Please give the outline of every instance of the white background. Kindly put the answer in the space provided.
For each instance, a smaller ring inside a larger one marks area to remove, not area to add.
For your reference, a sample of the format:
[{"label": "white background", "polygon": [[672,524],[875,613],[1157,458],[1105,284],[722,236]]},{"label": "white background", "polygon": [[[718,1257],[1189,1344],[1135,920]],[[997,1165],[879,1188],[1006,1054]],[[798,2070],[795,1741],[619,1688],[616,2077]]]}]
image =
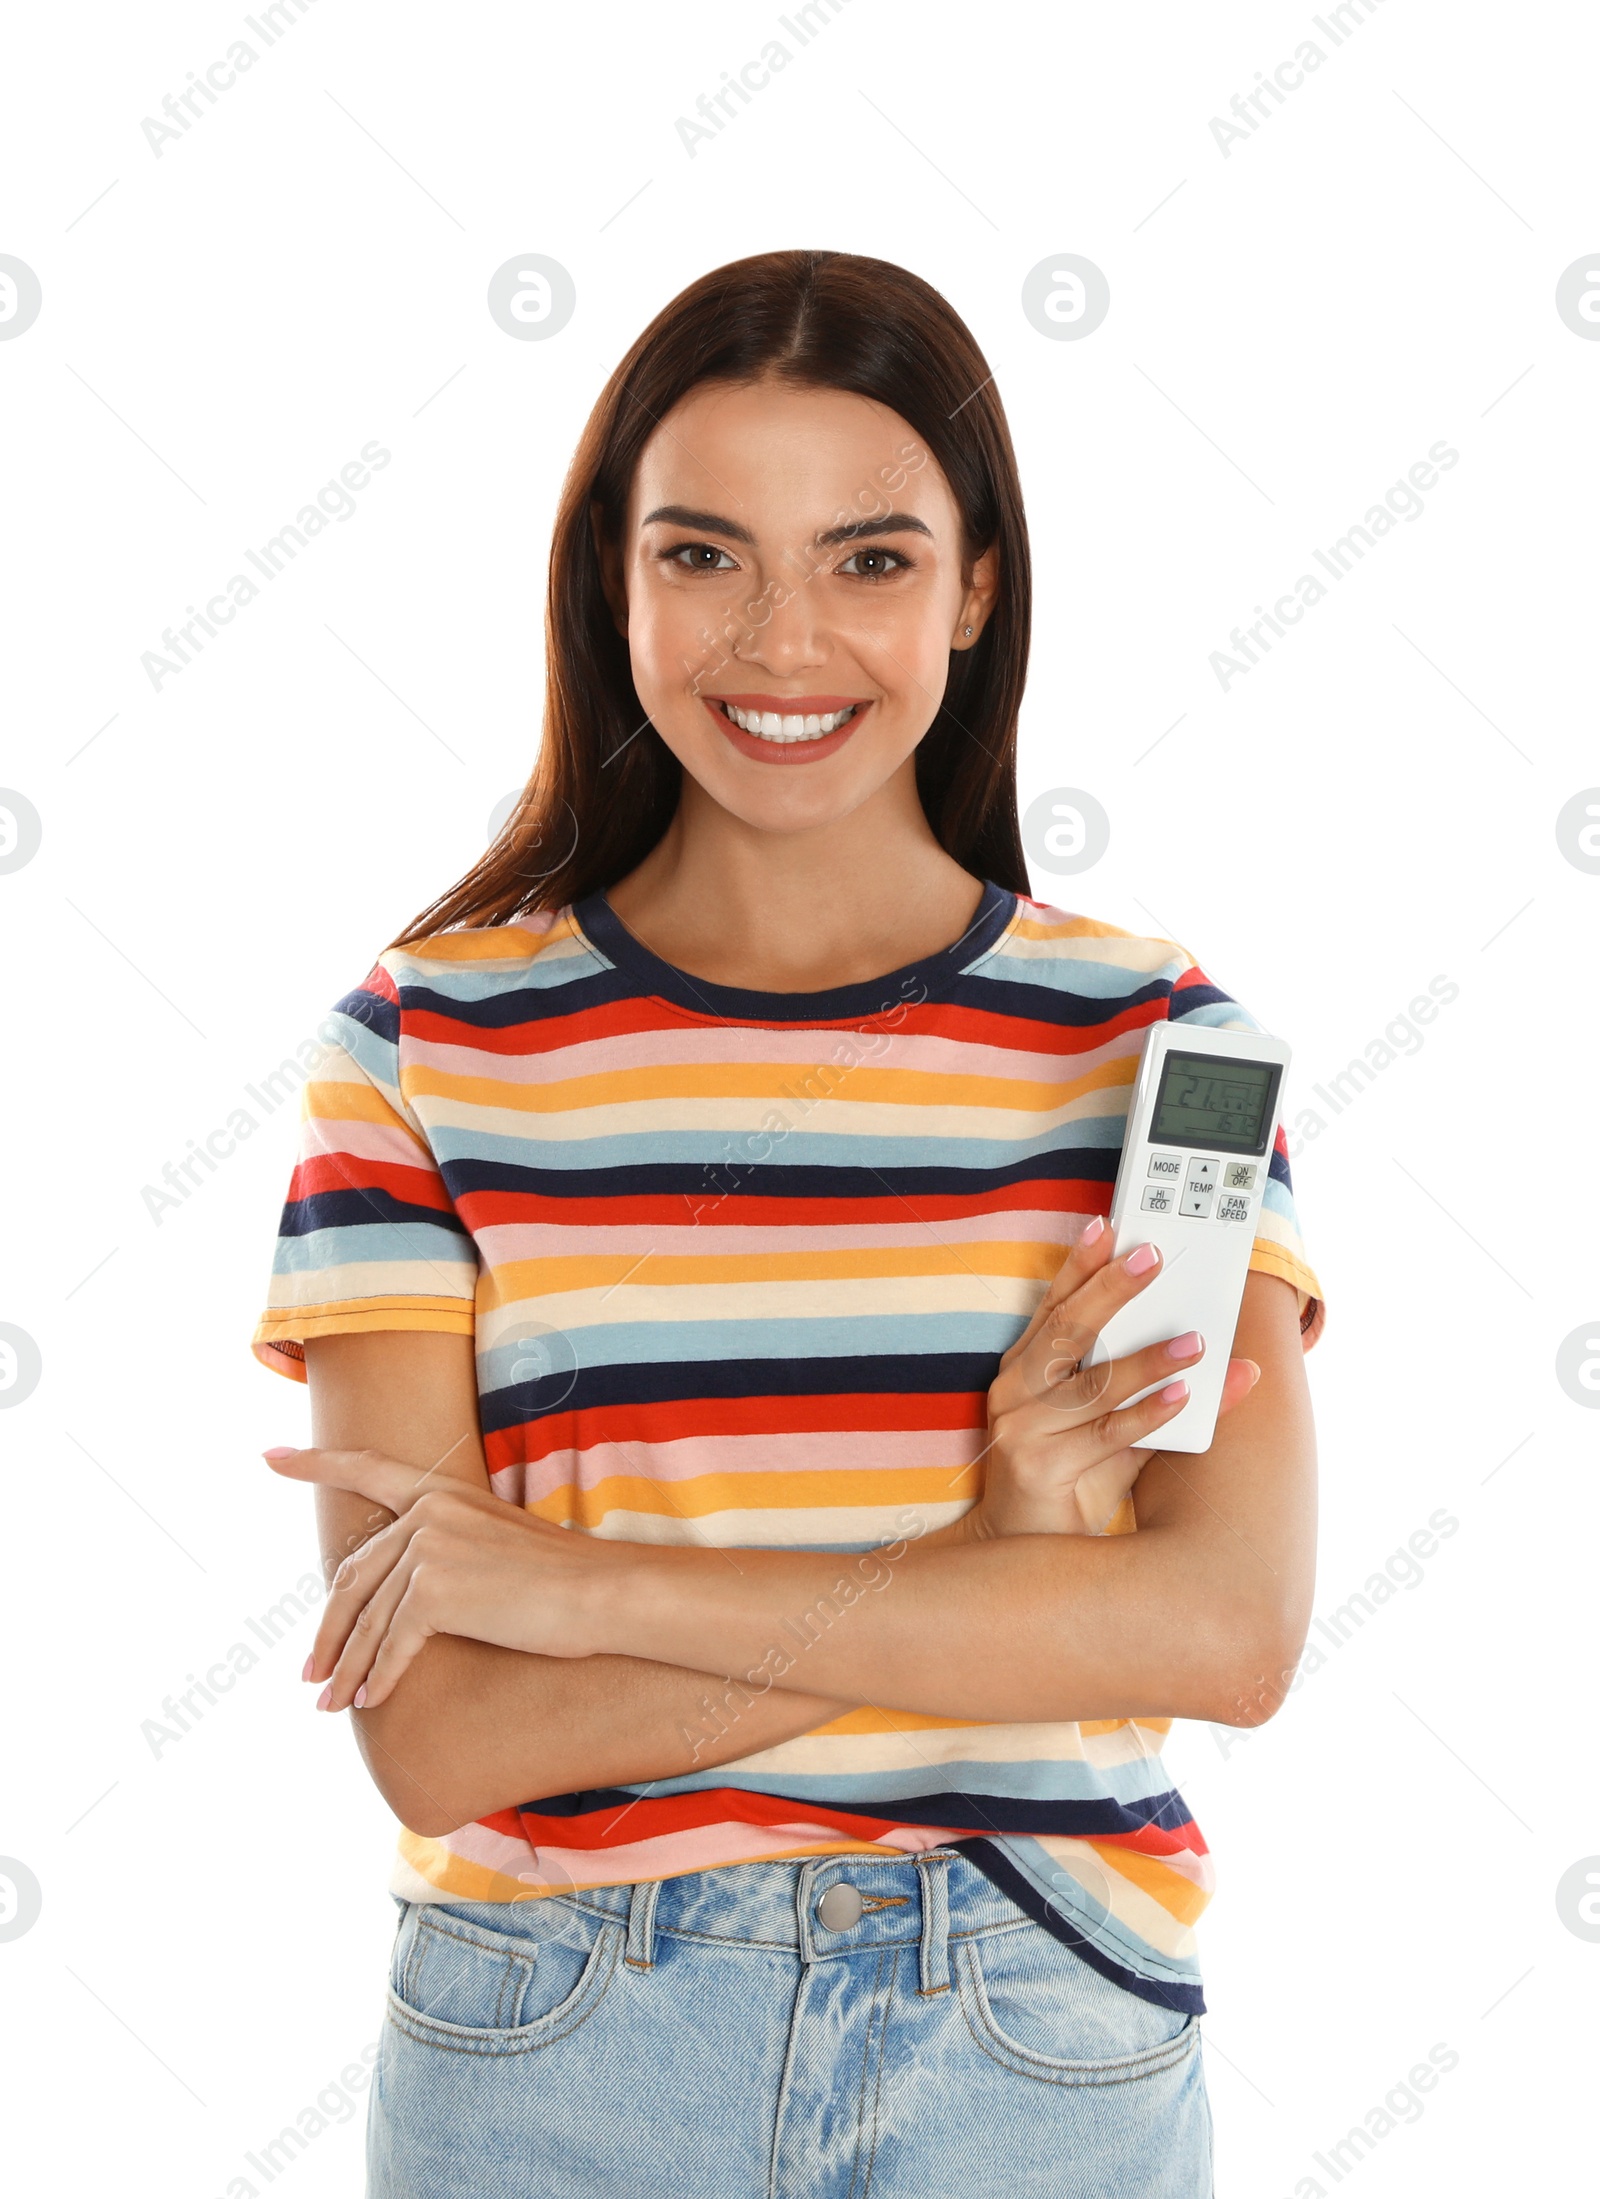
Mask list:
[{"label": "white background", "polygon": [[[40,1921],[1,1947],[10,2144],[41,2155],[28,2189],[214,2196],[377,2035],[388,1945],[391,1824],[339,1720],[317,1718],[298,1680],[308,1620],[159,1757],[140,1731],[314,1563],[310,1504],[257,1457],[306,1433],[305,1397],[248,1353],[295,1134],[287,1105],[157,1225],[141,1195],[304,1038],[407,918],[471,861],[537,743],[544,560],[558,482],[605,374],[650,315],[707,267],[771,246],[835,245],[908,264],[953,300],[993,364],[1019,449],[1040,583],[1020,792],[1086,788],[1111,816],[1110,849],[1086,874],[1033,880],[1039,897],[1182,942],[1296,1052],[1287,1114],[1315,1107],[1327,1127],[1296,1145],[1295,1193],[1331,1314],[1310,1364],[1325,1481],[1317,1613],[1330,1614],[1442,1507],[1459,1527],[1258,1733],[1178,1727],[1170,1756],[1219,1861],[1219,1894],[1201,1928],[1220,2193],[1238,2199],[1333,2189],[1315,2161],[1441,2041],[1460,2063],[1349,2175],[1364,2196],[1563,2185],[1578,2161],[1599,1950],[1557,1915],[1557,1881],[1600,1846],[1590,1722],[1594,1421],[1556,1381],[1557,1347],[1594,1318],[1593,877],[1557,846],[1557,812],[1595,779],[1594,526],[1600,350],[1557,317],[1556,279],[1600,242],[1592,90],[1600,43],[1588,13],[1380,1],[1337,48],[1298,5],[1005,8],[853,0],[801,51],[772,7],[440,10],[319,0],[268,50],[230,5],[26,12],[7,35],[0,243],[40,275],[44,311],[1,355],[7,697],[1,778],[41,813],[41,852],[0,884],[9,1056],[0,1318],[37,1340],[44,1376],[3,1428],[9,1689],[0,1842],[43,1886]],[[393,460],[288,571],[158,694],[139,661],[373,438]],[[1224,693],[1208,661],[1442,438],[1460,461],[1317,609]],[[571,270],[578,310],[550,341],[513,342],[484,308],[490,273],[528,251]],[[1047,341],[1020,310],[1023,277],[1065,250],[1106,271],[1112,310],[1083,341]],[[1460,992],[1337,1116],[1315,1097],[1440,975]],[[244,34],[261,59],[157,157],[140,123]],[[692,157],[674,125],[777,35],[795,60]],[[1208,125],[1311,36],[1327,60],[1225,156]],[[359,2190],[360,2112],[322,2134],[279,2180],[300,2199]]]}]

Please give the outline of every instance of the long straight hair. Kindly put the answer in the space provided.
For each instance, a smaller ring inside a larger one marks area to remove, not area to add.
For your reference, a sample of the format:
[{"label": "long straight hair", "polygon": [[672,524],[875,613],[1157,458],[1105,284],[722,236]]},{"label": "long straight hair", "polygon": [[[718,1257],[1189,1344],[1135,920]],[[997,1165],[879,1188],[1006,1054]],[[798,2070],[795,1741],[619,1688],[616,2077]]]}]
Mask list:
[{"label": "long straight hair", "polygon": [[401,946],[454,927],[503,923],[537,910],[557,908],[626,877],[661,839],[678,805],[683,769],[644,714],[631,675],[629,652],[605,597],[596,526],[611,543],[619,540],[638,457],[657,424],[697,385],[777,377],[796,385],[858,393],[902,416],[940,464],[961,516],[966,560],[998,548],[999,596],[974,647],[952,653],[941,707],[916,751],[916,785],[939,844],[968,871],[1026,895],[1029,889],[1016,810],[1015,737],[1028,655],[1032,592],[1028,540],[1014,451],[991,371],[963,320],[932,286],[896,264],[840,252],[788,250],[747,257],[706,274],[675,297],[642,333],[609,379],[585,427],[563,488],[553,534],[546,614],[547,687],[543,739],[531,777],[498,838],[460,881],[423,910],[392,944]]}]

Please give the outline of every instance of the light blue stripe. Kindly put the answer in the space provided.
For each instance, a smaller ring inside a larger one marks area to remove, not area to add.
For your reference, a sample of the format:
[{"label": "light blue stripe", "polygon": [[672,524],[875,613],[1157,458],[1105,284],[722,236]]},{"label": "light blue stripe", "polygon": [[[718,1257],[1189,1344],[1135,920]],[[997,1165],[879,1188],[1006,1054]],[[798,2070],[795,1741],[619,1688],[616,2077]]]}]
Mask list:
[{"label": "light blue stripe", "polygon": [[[592,1326],[577,1323],[568,1334],[571,1348],[585,1367],[734,1363],[765,1360],[805,1363],[826,1358],[919,1357],[938,1354],[995,1355],[1005,1352],[1027,1326],[1028,1314],[984,1311],[870,1316],[855,1315],[677,1320],[665,1317]],[[514,1341],[480,1358],[480,1389],[486,1393],[509,1379],[509,1363],[521,1353]],[[542,1322],[538,1297],[514,1302],[535,1333]]]},{"label": "light blue stripe", "polygon": [[1103,1770],[1075,1761],[990,1762],[967,1760],[853,1775],[756,1774],[743,1765],[726,1764],[701,1772],[618,1790],[657,1798],[736,1784],[738,1790],[788,1797],[824,1808],[888,1816],[897,1801],[946,1793],[1036,1801],[1090,1802],[1108,1799],[1133,1809],[1171,1791],[1171,1781],[1157,1755]]},{"label": "light blue stripe", "polygon": [[[613,967],[596,952],[572,951],[564,947],[559,953],[548,953],[542,941],[531,942],[527,957],[474,965],[429,963],[424,957],[403,956],[404,968],[392,972],[398,985],[467,1004],[522,992],[558,992],[563,986],[595,976]],[[480,1035],[476,1026],[462,1032],[459,1043],[473,1045]]]},{"label": "light blue stripe", "polygon": [[447,1271],[440,1292],[451,1295],[474,1292],[478,1268],[476,1255],[460,1234],[429,1224],[403,1225],[385,1221],[314,1231],[304,1236],[279,1238],[273,1273],[280,1274],[333,1273],[344,1267],[370,1263],[425,1262],[431,1267]]},{"label": "light blue stripe", "polygon": [[1176,995],[1171,1007],[1177,1011],[1169,1014],[1169,1020],[1173,1028],[1180,1031],[1187,1026],[1218,1028],[1242,1025],[1248,1031],[1265,1034],[1264,1026],[1237,1002],[1227,998],[1183,1012]]},{"label": "light blue stripe", "polygon": [[[1004,955],[985,961],[975,974],[980,978],[1035,985],[1043,990],[1070,993],[1097,1000],[1124,1000],[1151,987],[1169,986],[1194,964],[1181,951],[1147,972],[1064,952],[1050,960],[1037,956],[1037,943],[1017,939]],[[1106,943],[1113,950],[1119,942],[1113,940]]]},{"label": "light blue stripe", "polygon": [[1294,1231],[1295,1237],[1299,1237],[1298,1219],[1293,1198],[1280,1182],[1269,1177],[1263,1187],[1263,1207],[1268,1208],[1286,1220]]},{"label": "light blue stripe", "polygon": [[340,1047],[396,1111],[403,1113],[403,1105],[396,1080],[397,1050],[395,1042],[347,1013],[330,1013],[329,1022],[338,1028]]},{"label": "light blue stripe", "polygon": [[[505,1135],[474,1125],[433,1124],[428,1139],[441,1165],[472,1160],[580,1173],[654,1164],[704,1168],[704,1185],[682,1185],[685,1201],[738,1195],[753,1170],[774,1165],[823,1168],[994,1170],[1056,1152],[1113,1151],[1121,1147],[1126,1113],[1073,1120],[1060,1128],[1008,1139],[961,1136],[878,1135],[868,1132],[729,1133],[723,1130],[660,1129],[583,1139],[540,1139],[536,1116],[525,1133]],[[685,1205],[685,1222],[692,1220],[692,1207]]]}]

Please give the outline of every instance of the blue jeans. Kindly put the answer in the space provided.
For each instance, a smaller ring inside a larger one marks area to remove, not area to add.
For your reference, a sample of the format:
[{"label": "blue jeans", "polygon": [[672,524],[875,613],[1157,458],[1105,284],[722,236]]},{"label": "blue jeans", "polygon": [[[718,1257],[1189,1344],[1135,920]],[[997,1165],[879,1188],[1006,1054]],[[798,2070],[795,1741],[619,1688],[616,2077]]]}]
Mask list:
[{"label": "blue jeans", "polygon": [[851,1856],[730,1866],[654,1882],[508,1904],[400,1904],[387,2013],[368,2115],[368,2199],[869,2199],[1024,2199],[1210,2199],[1211,2131],[1196,2017],[1165,2010],[1111,1983],[1027,1915],[957,1851],[942,1849],[900,1861]]}]

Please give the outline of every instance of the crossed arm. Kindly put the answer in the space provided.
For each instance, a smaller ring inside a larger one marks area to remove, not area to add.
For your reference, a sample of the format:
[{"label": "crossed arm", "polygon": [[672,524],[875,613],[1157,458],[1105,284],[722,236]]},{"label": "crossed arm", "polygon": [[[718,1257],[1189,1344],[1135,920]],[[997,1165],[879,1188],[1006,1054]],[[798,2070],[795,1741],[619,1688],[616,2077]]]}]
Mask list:
[{"label": "crossed arm", "polygon": [[[776,1687],[740,1711],[741,1693],[724,1709],[730,1677],[621,1654],[569,1658],[529,1653],[442,1632],[431,1639],[386,1702],[350,1713],[367,1770],[397,1816],[412,1830],[433,1837],[515,1803],[571,1791],[643,1782],[727,1762],[811,1729],[847,1707],[839,1701]],[[478,1490],[490,1487],[479,1431],[472,1339],[453,1335],[385,1333],[314,1340],[305,1345],[315,1443],[333,1449],[370,1449]],[[315,1494],[325,1577],[394,1517],[390,1511],[348,1490],[321,1486]]]},{"label": "crossed arm", "polygon": [[[1140,1453],[1135,1536],[1024,1532],[976,1541],[951,1528],[907,1543],[889,1593],[862,1595],[756,1695],[731,1676],[753,1673],[783,1622],[827,1601],[839,1582],[840,1558],[807,1551],[722,1552],[611,1546],[607,1640],[624,1645],[588,1655],[550,1655],[434,1632],[384,1700],[352,1715],[367,1768],[399,1818],[419,1833],[436,1834],[533,1796],[662,1778],[739,1759],[817,1726],[860,1701],[937,1715],[1023,1721],[1168,1714],[1255,1725],[1277,1709],[1305,1638],[1314,1558],[1314,1445],[1293,1290],[1280,1279],[1250,1274],[1233,1348],[1261,1367],[1260,1382],[1222,1417],[1206,1454]],[[322,1339],[306,1345],[317,1446],[376,1452],[466,1488],[486,1492],[470,1338],[386,1334]],[[322,1549],[329,1574],[393,1516],[369,1498],[325,1485],[317,1490]]]}]

